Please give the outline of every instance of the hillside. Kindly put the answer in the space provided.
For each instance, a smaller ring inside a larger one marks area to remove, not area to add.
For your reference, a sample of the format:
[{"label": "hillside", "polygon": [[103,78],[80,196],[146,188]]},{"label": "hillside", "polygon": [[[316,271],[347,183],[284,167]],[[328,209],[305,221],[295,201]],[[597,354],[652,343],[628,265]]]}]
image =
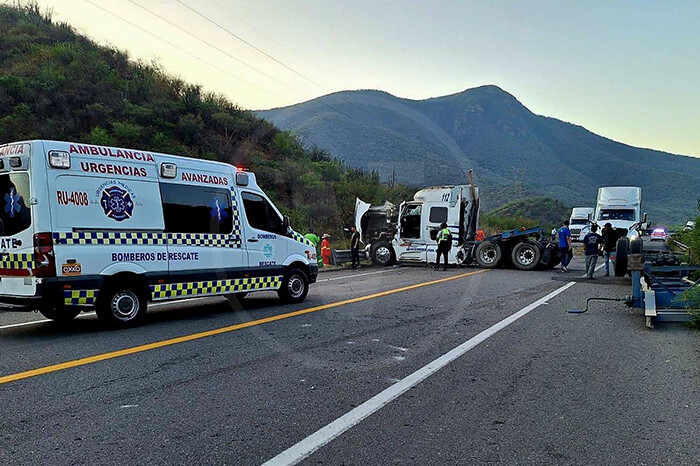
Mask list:
[{"label": "hillside", "polygon": [[65,24],[57,24],[35,6],[16,8],[0,5],[0,144],[24,139],[41,138],[76,141],[142,149],[217,160],[248,167],[256,172],[260,184],[286,214],[290,215],[293,226],[303,233],[313,226],[317,231],[340,232],[343,224],[351,221],[356,196],[372,202],[401,201],[412,193],[399,184],[391,188],[379,182],[378,174],[347,167],[343,162],[333,159],[327,151],[313,148],[304,149],[292,134],[280,130],[221,96],[204,92],[200,86],[187,83],[152,65],[133,61],[122,51],[97,45]]},{"label": "hillside", "polygon": [[544,196],[532,196],[513,201],[491,211],[486,215],[501,218],[513,217],[529,219],[541,225],[549,227],[558,225],[571,214],[571,208],[559,200]]},{"label": "hillside", "polygon": [[463,182],[465,169],[474,168],[479,180],[485,203],[489,209],[527,195],[544,194],[557,198],[570,205],[594,205],[598,186],[610,185],[637,185],[643,188],[645,207],[652,219],[664,222],[684,222],[694,211],[696,200],[700,195],[700,159],[633,147],[599,136],[581,127],[555,119],[534,114],[510,94],[495,86],[483,86],[452,95],[419,101],[403,99],[381,91],[343,91],[288,107],[256,112],[282,128],[293,130],[307,144],[326,148],[350,165],[378,171],[383,179],[388,179],[394,171],[398,180],[423,185]]}]

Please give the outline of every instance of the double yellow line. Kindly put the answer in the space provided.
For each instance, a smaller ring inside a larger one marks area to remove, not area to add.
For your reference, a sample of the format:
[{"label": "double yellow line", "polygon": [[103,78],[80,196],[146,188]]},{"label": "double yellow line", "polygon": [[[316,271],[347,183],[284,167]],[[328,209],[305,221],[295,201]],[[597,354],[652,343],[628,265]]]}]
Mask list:
[{"label": "double yellow line", "polygon": [[428,286],[447,282],[482,273],[487,270],[478,270],[470,272],[381,292],[282,314],[238,324],[151,343],[109,352],[25,371],[7,375],[0,377],[0,385],[20,380],[47,374],[81,366],[170,346],[235,331],[272,322],[321,311],[346,305],[383,297]]}]

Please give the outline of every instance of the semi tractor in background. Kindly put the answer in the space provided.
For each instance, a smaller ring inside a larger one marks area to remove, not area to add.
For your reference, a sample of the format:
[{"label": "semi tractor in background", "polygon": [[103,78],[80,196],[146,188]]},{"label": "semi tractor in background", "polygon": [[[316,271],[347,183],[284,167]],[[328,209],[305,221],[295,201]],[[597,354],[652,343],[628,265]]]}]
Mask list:
[{"label": "semi tractor in background", "polygon": [[570,218],[570,228],[571,236],[574,241],[580,241],[583,239],[582,232],[589,223],[589,219],[593,216],[595,209],[590,207],[573,207]]}]

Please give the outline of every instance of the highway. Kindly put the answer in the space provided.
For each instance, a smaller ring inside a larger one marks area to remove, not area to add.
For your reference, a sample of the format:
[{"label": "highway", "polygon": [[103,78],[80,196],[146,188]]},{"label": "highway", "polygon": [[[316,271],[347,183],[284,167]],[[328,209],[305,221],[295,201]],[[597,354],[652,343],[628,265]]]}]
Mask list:
[{"label": "highway", "polygon": [[63,327],[43,320],[39,314],[0,314],[0,464],[104,465],[129,464],[304,465],[587,464],[700,464],[700,344],[696,332],[672,323],[646,330],[643,315],[618,303],[595,303],[586,315],[567,314],[567,309],[584,307],[587,296],[624,297],[631,291],[624,279],[602,278],[584,281],[582,260],[576,257],[571,272],[462,269],[437,272],[424,268],[368,269],[323,273],[304,304],[281,306],[274,293],[260,293],[239,301],[214,298],[151,307],[145,326],[121,331],[104,330],[94,315],[86,315]]}]

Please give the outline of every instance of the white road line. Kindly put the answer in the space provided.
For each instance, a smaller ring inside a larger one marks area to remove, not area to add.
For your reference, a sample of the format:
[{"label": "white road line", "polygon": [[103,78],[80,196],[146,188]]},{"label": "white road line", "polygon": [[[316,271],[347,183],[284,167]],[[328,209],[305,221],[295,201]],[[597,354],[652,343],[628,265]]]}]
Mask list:
[{"label": "white road line", "polygon": [[492,326],[404,378],[324,427],[299,442],[283,452],[266,462],[262,466],[288,466],[296,464],[309,456],[317,450],[342,434],[426,379],[495,334],[546,302],[575,285],[575,282],[570,282]]},{"label": "white road line", "polygon": [[[19,323],[11,324],[0,326],[0,330],[19,327],[32,325],[49,322],[53,322],[49,319],[42,319],[40,320],[32,321]],[[96,314],[93,312],[88,312],[90,313],[81,314],[77,316],[77,318],[91,316]]]},{"label": "white road line", "polygon": [[395,270],[391,267],[390,269],[358,274],[345,276],[329,278],[318,280],[316,281],[319,282],[324,282],[344,279],[360,277],[370,275],[385,273],[390,272]]},{"label": "white road line", "polygon": [[[163,302],[149,303],[148,308],[161,306],[194,301],[201,301],[205,300],[210,299],[218,296],[213,296],[209,297],[204,297],[188,298],[180,300],[171,301]],[[42,319],[40,320],[10,324],[0,326],[0,330],[6,329],[26,326],[39,324],[43,323],[52,322],[52,320],[48,319]],[[86,317],[95,315],[95,312],[80,313],[76,318]]]},{"label": "white road line", "polygon": [[[594,272],[599,270],[604,267],[605,264],[603,263],[595,268]],[[588,275],[584,273],[580,278],[586,278],[587,276]]]}]

